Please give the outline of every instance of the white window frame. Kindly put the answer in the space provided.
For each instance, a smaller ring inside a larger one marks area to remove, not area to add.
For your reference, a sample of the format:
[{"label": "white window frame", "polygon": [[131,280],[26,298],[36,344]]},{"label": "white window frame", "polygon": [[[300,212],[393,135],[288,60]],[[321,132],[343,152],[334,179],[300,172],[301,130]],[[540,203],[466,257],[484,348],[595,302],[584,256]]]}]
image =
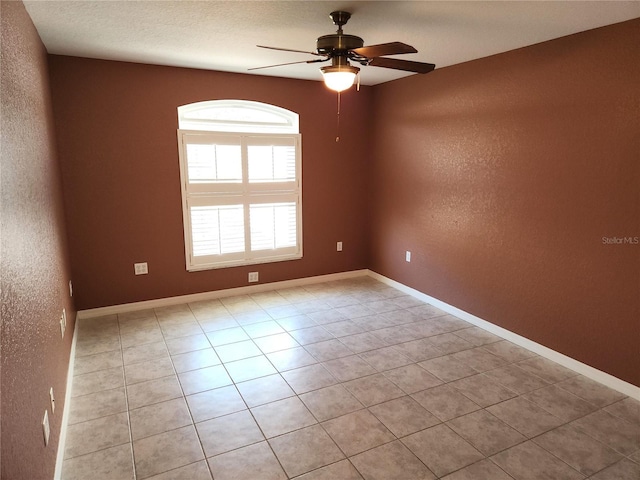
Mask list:
[{"label": "white window frame", "polygon": [[[302,177],[301,136],[298,132],[298,114],[272,105],[234,100],[223,100],[186,105],[178,108],[180,124],[178,139],[186,264],[187,271],[196,271],[273,262],[288,261],[302,258]],[[191,206],[213,206],[218,205],[244,205],[245,252],[214,255],[193,256],[193,244],[191,214]],[[241,145],[242,159],[242,181],[225,183],[190,183],[187,160],[187,145],[191,143],[200,144],[214,144],[221,139],[231,137]],[[296,246],[251,251],[249,212],[251,204],[285,203],[295,203],[296,213]],[[277,145],[282,143],[295,146],[295,180],[283,182],[248,182],[248,145]],[[184,117],[200,108],[207,108],[209,112],[218,107],[225,109],[234,108],[255,109],[268,113],[274,121],[271,125],[272,133],[268,133],[269,122],[242,121],[236,118],[225,124],[224,118],[205,119],[199,118],[195,121]],[[181,128],[199,126],[198,130]]]}]

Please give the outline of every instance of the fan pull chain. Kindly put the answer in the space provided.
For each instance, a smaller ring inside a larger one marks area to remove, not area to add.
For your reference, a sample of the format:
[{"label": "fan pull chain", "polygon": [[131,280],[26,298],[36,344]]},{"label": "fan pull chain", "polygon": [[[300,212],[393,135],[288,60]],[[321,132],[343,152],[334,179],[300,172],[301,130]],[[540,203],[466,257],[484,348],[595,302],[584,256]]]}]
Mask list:
[{"label": "fan pull chain", "polygon": [[340,124],[340,112],[341,96],[341,92],[337,92],[337,127],[336,131],[337,135],[335,140],[337,144],[340,140],[339,132]]}]

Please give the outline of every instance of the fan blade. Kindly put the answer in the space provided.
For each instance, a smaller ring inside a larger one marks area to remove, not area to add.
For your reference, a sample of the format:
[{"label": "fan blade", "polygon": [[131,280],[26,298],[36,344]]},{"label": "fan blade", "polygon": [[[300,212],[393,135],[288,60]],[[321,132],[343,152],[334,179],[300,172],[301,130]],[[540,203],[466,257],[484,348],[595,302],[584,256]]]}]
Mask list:
[{"label": "fan blade", "polygon": [[368,65],[399,70],[401,70],[423,74],[431,72],[435,68],[435,64],[426,63],[396,59],[386,58],[372,58]]},{"label": "fan blade", "polygon": [[370,58],[398,54],[417,53],[417,50],[413,47],[400,42],[392,42],[378,45],[366,46],[352,50],[350,50],[358,55]]},{"label": "fan blade", "polygon": [[297,64],[308,63],[306,64],[312,63],[323,62],[328,60],[328,58],[324,59],[316,59],[304,61],[289,62],[287,63],[278,64],[251,68],[247,70],[250,71],[263,69],[283,66]]},{"label": "fan blade", "polygon": [[290,52],[301,53],[309,54],[318,56],[319,54],[316,52],[311,52],[292,49],[283,48],[258,45],[257,46],[257,47],[262,48],[274,50]]}]

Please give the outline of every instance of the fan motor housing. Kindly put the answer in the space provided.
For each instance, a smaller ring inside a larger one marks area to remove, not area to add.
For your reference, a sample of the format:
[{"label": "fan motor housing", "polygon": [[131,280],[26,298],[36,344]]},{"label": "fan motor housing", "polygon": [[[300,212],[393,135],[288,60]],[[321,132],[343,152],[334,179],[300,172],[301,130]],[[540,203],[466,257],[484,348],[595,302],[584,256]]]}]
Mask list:
[{"label": "fan motor housing", "polygon": [[317,39],[317,53],[325,55],[337,50],[344,51],[355,49],[363,47],[364,43],[363,39],[357,36],[342,34],[331,34],[322,36]]}]

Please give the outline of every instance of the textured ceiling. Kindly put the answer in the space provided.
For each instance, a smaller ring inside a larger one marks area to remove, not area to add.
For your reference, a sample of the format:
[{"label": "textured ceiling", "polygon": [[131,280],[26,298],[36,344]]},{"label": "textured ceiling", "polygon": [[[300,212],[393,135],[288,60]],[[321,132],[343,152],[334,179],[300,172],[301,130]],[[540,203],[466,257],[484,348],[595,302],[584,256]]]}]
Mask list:
[{"label": "textured ceiling", "polygon": [[[344,31],[362,37],[367,45],[396,41],[407,43],[417,48],[418,54],[402,55],[403,59],[435,63],[439,68],[495,54],[585,30],[640,17],[640,2],[597,1],[469,2],[445,1],[141,1],[27,1],[25,5],[49,53],[75,56],[296,78],[321,80],[318,65],[302,64],[249,72],[248,68],[314,58],[308,55],[259,49],[256,44],[312,51],[318,36],[332,33],[336,30],[327,14],[334,10],[346,10],[353,14]],[[369,66],[361,69],[361,83],[372,85],[409,75],[408,73]]]}]

